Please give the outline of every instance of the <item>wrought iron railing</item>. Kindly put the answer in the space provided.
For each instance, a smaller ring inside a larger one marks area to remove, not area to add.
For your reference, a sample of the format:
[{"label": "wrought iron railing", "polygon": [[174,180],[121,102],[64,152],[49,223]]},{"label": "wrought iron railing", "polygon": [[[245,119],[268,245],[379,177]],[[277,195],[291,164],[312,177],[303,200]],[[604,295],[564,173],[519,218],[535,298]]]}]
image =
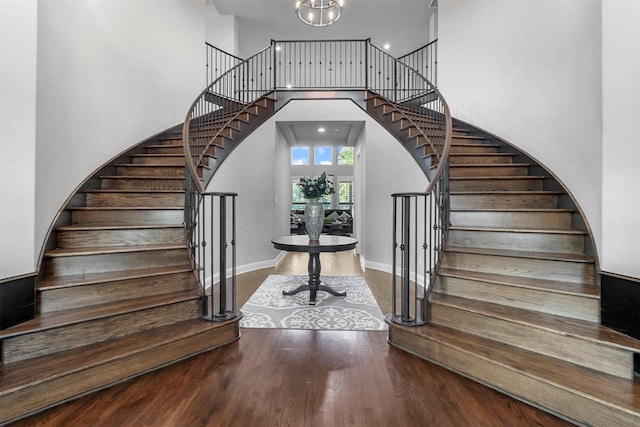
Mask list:
[{"label": "wrought iron railing", "polygon": [[435,86],[438,87],[437,62],[437,39],[426,45],[398,58],[398,60],[415,70]]},{"label": "wrought iron railing", "polygon": [[208,43],[205,43],[206,49],[206,84],[207,86],[229,70],[243,61],[242,58],[238,57],[212,45]]},{"label": "wrought iron railing", "polygon": [[410,326],[419,326],[428,322],[428,300],[439,271],[449,224],[449,155],[452,133],[451,115],[447,104],[433,83],[406,63],[396,60],[380,49],[372,46],[369,61],[372,65],[370,80],[371,90],[394,102],[393,114],[397,115],[396,122],[405,122],[402,126],[408,130],[410,136],[415,136],[418,146],[426,146],[428,162],[423,169],[429,178],[429,184],[424,193],[393,193],[392,272],[392,312],[388,317],[389,321]]},{"label": "wrought iron railing", "polygon": [[[394,194],[394,233],[393,280],[394,304],[390,320],[405,324],[423,324],[426,318],[426,301],[436,274],[448,222],[448,149],[451,139],[451,118],[446,103],[434,85],[409,64],[399,61],[366,40],[343,40],[339,41],[274,41],[264,50],[232,67],[208,85],[192,105],[185,119],[183,134],[186,161],[187,197],[185,216],[192,252],[195,258],[203,245],[199,240],[199,229],[207,219],[199,214],[211,175],[206,173],[211,162],[216,162],[215,151],[217,146],[224,146],[234,128],[233,124],[249,111],[263,97],[277,98],[279,94],[297,91],[368,91],[393,102],[399,115],[410,124],[418,143],[429,147],[431,167],[427,169],[430,183],[424,194]],[[411,204],[397,201],[412,199],[424,198],[431,207],[421,215],[410,210]],[[396,305],[396,291],[401,292],[412,282],[419,287],[402,294],[402,301]],[[424,262],[409,262],[419,256],[414,248],[421,247]],[[200,278],[201,283],[215,282],[210,274]],[[201,269],[204,261],[195,259],[194,265]],[[398,205],[405,206],[399,215],[395,213]],[[228,243],[220,241],[220,253]],[[418,239],[417,233],[430,236]],[[423,279],[416,269],[419,264]]]},{"label": "wrought iron railing", "polygon": [[203,318],[213,321],[223,321],[235,318],[239,315],[236,299],[236,202],[237,193],[220,193],[206,192],[202,193],[192,187],[187,180],[186,203],[185,211],[189,215],[185,218],[187,237],[187,242],[193,265],[194,271],[200,284],[203,298]]}]

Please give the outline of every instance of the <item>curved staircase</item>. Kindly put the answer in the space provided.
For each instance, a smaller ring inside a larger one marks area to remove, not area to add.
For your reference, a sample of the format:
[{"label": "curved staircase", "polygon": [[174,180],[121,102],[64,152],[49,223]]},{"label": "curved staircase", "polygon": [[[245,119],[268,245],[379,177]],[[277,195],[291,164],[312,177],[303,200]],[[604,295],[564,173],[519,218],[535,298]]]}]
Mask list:
[{"label": "curved staircase", "polygon": [[[186,242],[184,224],[185,182],[185,160],[180,125],[136,146],[105,166],[81,187],[61,213],[49,240],[37,283],[37,312],[34,320],[0,331],[2,365],[0,369],[0,425],[42,410],[68,400],[234,341],[239,338],[238,319],[218,323],[203,320],[202,290],[196,279]],[[272,103],[262,100],[232,121],[225,115],[219,124],[208,122],[207,126],[219,126],[223,135],[206,153],[204,165],[197,172],[203,176],[211,173],[238,143],[273,112]]]},{"label": "curved staircase", "polygon": [[[640,426],[640,384],[637,380],[640,342],[600,325],[600,295],[590,239],[579,214],[565,190],[540,166],[510,145],[463,123],[456,123],[450,156],[450,224],[440,271],[429,301],[429,324],[415,329],[390,323],[389,340],[391,344],[578,424],[604,426]],[[408,135],[393,107],[376,114],[390,131],[430,167],[430,148]]]},{"label": "curved staircase", "polygon": [[[429,178],[449,155],[450,222],[437,277],[428,304],[429,324],[414,328],[389,323],[389,343],[578,424],[605,426],[640,426],[640,384],[635,380],[640,360],[640,343],[599,325],[599,293],[595,260],[587,228],[566,190],[542,167],[510,145],[464,123],[456,122],[449,154],[442,122],[418,112],[431,98],[429,92],[410,107],[368,93],[365,110],[403,143]],[[1,331],[0,425],[165,365],[239,339],[238,319],[217,323],[204,321],[202,294],[186,242],[184,226],[185,148],[197,161],[196,174],[206,183],[227,154],[247,135],[274,112],[274,100],[264,96],[248,107],[208,91],[202,96],[210,109],[191,118],[191,141],[184,147],[178,126],[133,147],[88,180],[63,209],[49,241],[37,285],[38,310],[34,320]]]}]

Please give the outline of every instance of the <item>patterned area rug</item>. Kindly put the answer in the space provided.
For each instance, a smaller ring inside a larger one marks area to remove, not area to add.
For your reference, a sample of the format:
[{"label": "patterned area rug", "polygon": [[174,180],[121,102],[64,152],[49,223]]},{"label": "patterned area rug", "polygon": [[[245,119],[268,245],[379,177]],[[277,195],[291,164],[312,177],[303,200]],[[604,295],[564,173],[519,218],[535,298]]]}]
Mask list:
[{"label": "patterned area rug", "polygon": [[331,287],[338,291],[346,291],[347,297],[334,296],[324,291],[318,291],[315,305],[309,305],[309,291],[303,291],[291,296],[282,295],[282,290],[291,290],[308,281],[308,276],[292,275],[269,275],[241,309],[243,317],[240,321],[240,326],[246,328],[318,329],[333,330],[387,330],[387,326],[383,319],[383,315],[364,279],[356,276],[321,276],[322,283]]}]

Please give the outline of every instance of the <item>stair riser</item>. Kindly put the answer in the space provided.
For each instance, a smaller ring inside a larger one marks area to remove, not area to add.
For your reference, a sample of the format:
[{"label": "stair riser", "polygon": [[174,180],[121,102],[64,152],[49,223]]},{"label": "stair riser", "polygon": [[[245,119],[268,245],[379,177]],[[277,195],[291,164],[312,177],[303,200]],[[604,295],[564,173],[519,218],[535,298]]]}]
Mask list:
[{"label": "stair riser", "polygon": [[466,153],[469,154],[488,154],[497,153],[497,147],[488,145],[478,144],[470,145],[472,144],[462,144],[458,145],[452,145],[449,153],[456,154]]},{"label": "stair riser", "polygon": [[189,257],[186,249],[167,249],[162,250],[84,255],[71,256],[48,258],[45,263],[46,271],[49,275],[58,276],[87,274],[139,269],[140,268],[154,268],[174,265],[179,266],[189,262]]},{"label": "stair riser", "polygon": [[62,376],[58,376],[29,387],[20,390],[0,398],[0,405],[3,409],[0,425],[26,415],[103,388],[106,386],[132,378],[167,365],[235,341],[239,338],[238,322],[233,322],[221,328],[206,331],[200,334],[185,338],[160,346],[142,350],[132,354],[125,354],[118,358],[92,367]]},{"label": "stair riser", "polygon": [[185,160],[184,155],[179,155],[175,156],[164,156],[160,157],[156,156],[138,156],[132,157],[132,164],[166,164],[173,165],[177,164],[184,163]]},{"label": "stair riser", "polygon": [[495,249],[531,251],[562,253],[580,254],[584,252],[584,235],[552,233],[536,233],[532,232],[528,233],[503,231],[484,231],[451,229],[448,236],[447,244],[457,247],[469,247]]},{"label": "stair riser", "polygon": [[182,147],[183,145],[182,134],[181,130],[179,133],[175,133],[170,135],[166,135],[161,138],[162,139],[157,139],[155,144],[157,145],[174,146],[178,146]]},{"label": "stair riser", "polygon": [[86,206],[89,207],[180,207],[184,206],[185,193],[153,193],[149,194],[145,193],[88,193],[86,196]]},{"label": "stair riser", "polygon": [[141,298],[175,292],[192,290],[197,288],[193,272],[184,272],[116,281],[98,283],[55,289],[47,289],[39,291],[39,312],[44,313],[61,310],[84,307],[98,304],[102,304],[136,298]]},{"label": "stair riser", "polygon": [[182,321],[200,317],[202,312],[201,305],[198,299],[187,301],[114,316],[104,319],[88,320],[80,323],[5,339],[2,348],[4,363],[9,363],[54,353],[108,340],[119,337]]},{"label": "stair riser", "polygon": [[451,211],[450,216],[451,225],[456,226],[499,227],[509,228],[522,227],[561,229],[567,229],[571,227],[571,213],[567,211],[557,212],[515,211]]},{"label": "stair riser", "polygon": [[587,263],[541,259],[525,258],[445,251],[443,259],[443,267],[448,268],[482,272],[496,274],[520,276],[526,277],[571,282],[569,283],[594,284],[594,267],[592,263]]},{"label": "stair riser", "polygon": [[145,151],[149,154],[175,154],[177,155],[184,154],[184,147],[181,145],[168,145],[164,147],[158,146],[148,147]]},{"label": "stair riser", "polygon": [[[444,135],[444,131],[443,127],[439,124],[431,124],[428,126],[423,128],[423,132],[429,137],[433,136],[437,136],[441,137]],[[463,130],[452,130],[452,137],[468,137],[469,133]]]},{"label": "stair riser", "polygon": [[470,156],[458,154],[450,157],[450,164],[453,165],[478,164],[508,164],[512,163],[512,157],[508,156],[486,154],[473,156]]},{"label": "stair riser", "polygon": [[117,174],[124,176],[159,176],[180,177],[184,178],[185,174],[185,170],[184,166],[165,166],[161,167],[128,165],[126,166],[117,166]]},{"label": "stair riser", "polygon": [[548,411],[588,425],[599,426],[625,426],[640,425],[640,416],[628,413],[577,392],[503,365],[459,348],[443,344],[439,342],[423,338],[391,326],[389,330],[389,342],[393,345],[490,387]]},{"label": "stair riser", "polygon": [[440,275],[434,291],[447,295],[456,296],[550,314],[580,319],[599,323],[599,299],[587,295],[567,294],[546,291],[543,289],[527,288],[498,283],[479,281],[456,277],[450,277]]},{"label": "stair riser", "polygon": [[617,349],[597,344],[571,336],[549,332],[543,329],[480,314],[443,305],[433,302],[430,306],[430,320],[434,323],[463,331],[521,348],[543,354],[606,373],[628,379],[633,379],[633,357],[632,352]]},{"label": "stair riser", "polygon": [[151,178],[127,179],[128,178],[117,179],[103,178],[101,181],[101,188],[107,190],[170,190],[183,191],[185,188],[185,179],[155,179]]},{"label": "stair riser", "polygon": [[450,180],[450,191],[456,192],[457,191],[538,191],[543,190],[543,181],[541,178],[533,179],[529,178],[525,179],[519,179],[501,178],[497,177],[494,179],[475,179],[471,178],[467,179],[456,179]]},{"label": "stair riser", "polygon": [[524,176],[528,175],[528,167],[526,166],[515,165],[485,166],[475,166],[451,165],[450,170],[450,177],[475,177],[498,176]]},{"label": "stair riser", "polygon": [[184,219],[184,211],[181,209],[169,209],[165,210],[159,209],[148,210],[129,210],[125,211],[119,210],[74,210],[72,213],[72,224],[102,224],[109,225],[113,224],[126,225],[133,225],[156,224],[178,225],[183,223]]},{"label": "stair riser", "polygon": [[557,208],[558,202],[558,197],[554,194],[539,194],[535,193],[529,194],[518,194],[499,193],[495,194],[451,194],[450,201],[452,209],[522,209],[526,208],[533,209],[544,209]]},{"label": "stair riser", "polygon": [[79,248],[84,247],[107,246],[154,245],[168,244],[173,245],[185,243],[185,234],[182,228],[174,227],[176,228],[152,229],[138,229],[94,230],[62,231],[58,233],[58,246],[61,248]]}]

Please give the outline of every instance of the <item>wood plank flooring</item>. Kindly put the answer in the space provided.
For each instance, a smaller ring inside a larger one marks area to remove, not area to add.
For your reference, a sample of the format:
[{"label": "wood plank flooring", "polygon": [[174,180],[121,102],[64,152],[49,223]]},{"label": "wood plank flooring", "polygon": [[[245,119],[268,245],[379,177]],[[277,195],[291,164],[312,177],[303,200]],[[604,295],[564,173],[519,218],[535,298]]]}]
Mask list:
[{"label": "wood plank flooring", "polygon": [[[263,329],[243,329],[241,339],[233,344],[189,359],[68,403],[12,424],[14,426],[348,426],[566,426],[570,424],[467,379],[388,345],[386,332],[314,331]],[[241,275],[238,281],[238,302],[240,307],[268,274],[306,274],[306,259],[288,254],[275,269],[265,269]],[[330,254],[322,259],[322,274],[361,274],[355,254],[347,253],[341,256]],[[388,276],[383,273],[369,271],[365,276],[380,304],[387,304],[383,296]]]}]

